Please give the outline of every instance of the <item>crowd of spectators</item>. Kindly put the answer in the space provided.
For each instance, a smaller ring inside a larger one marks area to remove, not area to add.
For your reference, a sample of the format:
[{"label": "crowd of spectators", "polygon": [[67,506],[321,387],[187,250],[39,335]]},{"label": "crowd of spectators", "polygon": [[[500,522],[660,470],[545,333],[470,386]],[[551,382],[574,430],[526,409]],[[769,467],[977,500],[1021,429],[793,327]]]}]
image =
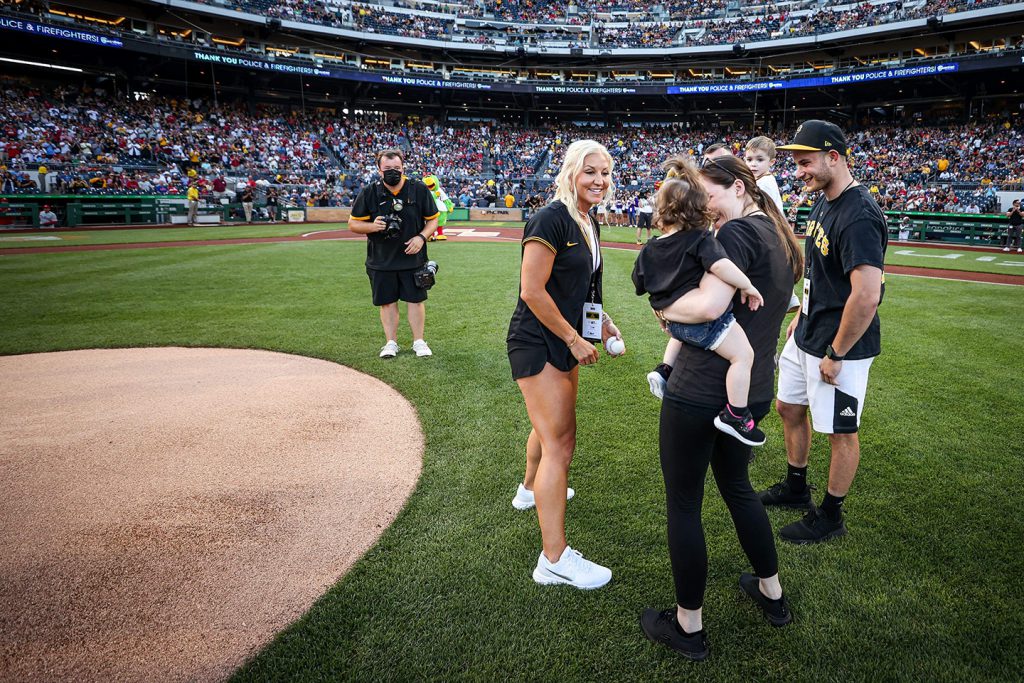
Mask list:
[{"label": "crowd of spectators", "polygon": [[473,42],[483,44],[500,44],[516,46],[540,46],[546,44],[556,44],[560,46],[581,47],[589,47],[589,35],[565,27],[518,25],[495,25],[480,27],[471,31],[464,31],[465,35]]},{"label": "crowd of spectators", "polygon": [[911,183],[932,181],[949,182],[1007,182],[1019,180],[1024,164],[1024,137],[1019,130],[1005,121],[998,121],[936,126],[914,125],[870,128],[855,134],[854,153],[868,178],[886,181],[900,178]]},{"label": "crowd of spectators", "polygon": [[[375,151],[394,146],[408,153],[407,169],[414,177],[437,174],[448,188],[473,203],[495,191],[491,182],[511,184],[520,195],[550,185],[568,143],[584,135],[605,143],[615,160],[617,184],[632,191],[650,185],[658,178],[661,161],[672,151],[699,156],[706,145],[721,140],[739,154],[747,137],[724,130],[688,128],[680,124],[603,128],[568,126],[529,127],[498,125],[491,121],[441,122],[426,117],[340,116],[325,112],[308,113],[168,98],[134,100],[90,87],[43,89],[22,81],[0,80],[0,182],[3,193],[182,194],[191,182],[207,194],[232,195],[238,183],[267,182],[296,189],[286,197],[297,203],[345,205],[361,185],[376,177]],[[1005,119],[993,118],[969,123],[876,125],[849,132],[850,156],[856,174],[886,208],[984,212],[992,209],[995,188],[1020,185],[1024,171],[1024,134]],[[774,170],[783,194],[800,191],[791,161],[782,154]],[[789,139],[793,130],[773,132],[778,141]]]},{"label": "crowd of spectators", "polygon": [[379,11],[379,8],[367,5],[352,5],[353,29],[371,33],[381,33],[406,37],[439,40],[449,39],[454,29],[454,21],[429,16],[393,13]]},{"label": "crowd of spectators", "polygon": [[548,141],[550,134],[543,131],[536,135],[534,131],[511,128],[501,128],[494,131],[489,149],[492,170],[497,177],[516,178],[535,175],[541,163],[546,157],[550,148]]},{"label": "crowd of spectators", "polygon": [[113,98],[104,88],[60,88],[48,91],[16,81],[1,81],[0,86],[0,108],[2,123],[2,155],[5,160],[30,166],[104,164],[114,166],[162,165],[197,166],[207,169],[215,165],[241,172],[274,172],[280,169],[322,170],[329,161],[323,152],[313,119],[293,112],[268,109],[250,111],[243,107],[229,105],[214,107],[207,100],[161,99],[132,100],[126,97]]},{"label": "crowd of spectators", "polygon": [[[725,44],[812,35],[984,8],[1004,4],[1007,0],[928,0],[920,4],[915,0],[899,0],[895,2],[829,3],[823,5],[807,0],[775,3],[762,0],[742,0],[737,8],[722,0],[666,0],[652,3],[639,0],[604,0],[580,5],[551,0],[468,0],[464,3],[427,3],[416,0],[397,0],[392,6],[446,14],[450,19],[393,12],[384,5],[370,2],[354,3],[341,0],[330,4],[317,0],[238,0],[240,8],[278,18],[408,37],[446,39],[457,36],[469,43],[493,43],[503,36],[483,33],[477,28],[457,27],[455,19],[490,19],[513,23],[520,29],[531,23],[577,27],[575,45],[594,47],[652,48],[670,46],[681,29],[688,28],[689,44]],[[566,40],[566,34],[553,29],[506,41],[510,44],[529,45]],[[612,23],[625,24],[628,18],[629,26],[608,26]]]},{"label": "crowd of spectators", "polygon": [[[680,125],[612,129],[594,128],[584,131],[574,127],[496,128],[480,124],[457,128],[435,124],[413,125],[392,122],[363,125],[363,146],[356,164],[342,164],[361,173],[362,183],[374,177],[373,151],[384,146],[398,145],[410,152],[410,171],[415,175],[434,173],[451,182],[474,181],[478,189],[487,185],[479,177],[489,174],[502,181],[534,176],[545,186],[551,182],[568,142],[583,135],[602,141],[615,157],[617,182],[624,188],[648,187],[657,178],[666,150],[684,150],[697,157],[716,134],[739,154],[746,139],[714,131],[687,129]],[[942,183],[977,183],[991,200],[992,188],[1002,183],[1019,183],[1024,166],[1024,138],[1014,129],[995,123],[968,126],[924,127],[870,127],[852,137],[851,159],[861,179],[872,184],[880,201],[888,197],[894,206],[948,207],[952,211],[961,211],[970,205],[955,194],[945,195]],[[800,189],[793,166],[784,155],[775,169],[783,190],[788,193]],[[779,134],[779,140],[790,138],[792,130]],[[979,207],[991,203],[979,200]]]},{"label": "crowd of spectators", "polygon": [[871,185],[872,191],[883,210],[900,212],[907,211],[958,213],[971,214],[994,213],[998,212],[998,200],[994,184],[981,186],[974,190],[958,191],[949,186],[928,186],[921,184],[891,183]]},{"label": "crowd of spectators", "polygon": [[751,41],[765,41],[779,35],[786,20],[786,15],[774,15],[755,16],[742,20],[710,20],[702,23],[703,31],[695,41],[707,44],[733,44]]},{"label": "crowd of spectators", "polygon": [[673,46],[676,42],[676,38],[681,28],[679,24],[659,23],[650,23],[646,24],[632,23],[627,25],[612,26],[601,24],[595,25],[595,39],[599,47],[658,46]]},{"label": "crowd of spectators", "polygon": [[[436,173],[470,205],[491,195],[504,196],[487,185],[487,176],[512,185],[517,203],[538,188],[549,188],[568,142],[583,136],[603,142],[616,161],[616,182],[627,192],[650,186],[659,176],[660,165],[669,151],[680,151],[698,157],[709,143],[722,140],[739,155],[747,137],[725,131],[692,129],[681,125],[612,128],[546,127],[494,127],[478,124],[464,126],[356,121],[341,130],[337,155],[363,182],[374,177],[373,151],[384,146],[398,146],[409,151],[408,167],[413,175]],[[886,209],[942,211],[970,213],[991,211],[995,205],[995,190],[1004,185],[1020,186],[1024,172],[1024,135],[1001,120],[944,126],[902,125],[873,126],[850,134],[851,160],[858,178],[872,187],[872,193]],[[785,195],[798,195],[801,185],[787,156],[781,155],[774,172]],[[779,141],[790,138],[793,130],[776,132]],[[971,190],[954,190],[953,186],[971,185]]]},{"label": "crowd of spectators", "polygon": [[[950,14],[1006,4],[1009,0],[924,0],[869,1],[851,4],[835,2],[821,5],[812,0],[775,3],[763,0],[740,0],[738,5],[720,0],[664,0],[652,3],[635,0],[604,0],[580,5],[544,0],[467,0],[463,3],[425,2],[418,0],[392,0],[386,5],[367,0],[231,0],[230,8],[280,19],[399,37],[463,42],[473,44],[539,47],[626,48],[632,49],[731,44],[798,37]],[[16,11],[47,12],[44,3],[1,0],[2,5]],[[90,30],[123,36],[130,28],[90,24]],[[465,19],[491,19],[509,23],[468,26]],[[420,10],[414,15],[395,8]],[[197,44],[209,44],[202,38],[196,38]]]},{"label": "crowd of spectators", "polygon": [[417,175],[433,174],[448,178],[466,178],[480,175],[484,172],[483,161],[490,136],[490,128],[486,125],[455,126],[402,120],[384,122],[367,117],[354,117],[328,122],[323,129],[323,137],[332,150],[341,167],[350,172],[369,177],[376,173],[374,154],[382,148],[399,148],[409,153],[406,168]]},{"label": "crowd of spectators", "polygon": [[833,5],[821,6],[809,12],[795,13],[793,6],[783,10],[773,5],[759,6],[757,12],[740,14],[737,19],[716,19],[694,22],[705,29],[694,41],[701,44],[724,44],[763,41],[775,38],[790,38],[877,26],[906,20],[919,19],[961,11],[966,11],[1004,4],[1005,0],[929,0],[920,6],[910,2],[879,3],[863,2],[838,9]]},{"label": "crowd of spectators", "polygon": [[482,15],[488,15],[503,21],[560,24],[582,24],[589,20],[585,12],[580,12],[580,6],[563,2],[551,2],[543,0],[481,0]]},{"label": "crowd of spectators", "polygon": [[341,11],[333,6],[329,6],[320,0],[287,0],[271,2],[267,0],[248,0],[240,5],[242,9],[270,17],[339,28],[352,24],[352,11]]}]

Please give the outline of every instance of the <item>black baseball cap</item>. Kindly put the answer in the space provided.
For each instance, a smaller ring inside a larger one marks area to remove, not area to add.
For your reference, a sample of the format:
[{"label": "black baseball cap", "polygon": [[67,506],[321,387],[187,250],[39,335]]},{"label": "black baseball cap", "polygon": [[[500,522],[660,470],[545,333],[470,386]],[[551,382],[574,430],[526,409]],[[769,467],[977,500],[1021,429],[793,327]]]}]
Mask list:
[{"label": "black baseball cap", "polygon": [[777,147],[777,149],[792,151],[827,151],[836,150],[841,156],[847,156],[848,146],[842,130],[835,124],[821,120],[807,120],[799,126],[791,143]]}]

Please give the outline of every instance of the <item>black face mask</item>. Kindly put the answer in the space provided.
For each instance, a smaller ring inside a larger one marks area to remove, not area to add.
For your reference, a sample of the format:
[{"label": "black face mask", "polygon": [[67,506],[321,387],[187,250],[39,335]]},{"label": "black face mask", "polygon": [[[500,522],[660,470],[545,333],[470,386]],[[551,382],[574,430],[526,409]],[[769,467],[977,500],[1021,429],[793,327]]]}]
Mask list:
[{"label": "black face mask", "polygon": [[396,186],[401,182],[402,176],[402,171],[395,169],[390,169],[382,172],[384,183],[390,186]]}]

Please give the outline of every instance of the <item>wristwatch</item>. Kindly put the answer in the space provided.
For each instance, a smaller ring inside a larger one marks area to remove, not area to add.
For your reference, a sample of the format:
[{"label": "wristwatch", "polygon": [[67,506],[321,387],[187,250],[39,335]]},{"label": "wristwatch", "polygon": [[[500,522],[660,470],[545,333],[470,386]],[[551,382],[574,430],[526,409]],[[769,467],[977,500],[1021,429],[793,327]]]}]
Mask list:
[{"label": "wristwatch", "polygon": [[845,360],[845,356],[837,354],[833,348],[831,344],[826,346],[825,357],[836,362],[840,362]]}]

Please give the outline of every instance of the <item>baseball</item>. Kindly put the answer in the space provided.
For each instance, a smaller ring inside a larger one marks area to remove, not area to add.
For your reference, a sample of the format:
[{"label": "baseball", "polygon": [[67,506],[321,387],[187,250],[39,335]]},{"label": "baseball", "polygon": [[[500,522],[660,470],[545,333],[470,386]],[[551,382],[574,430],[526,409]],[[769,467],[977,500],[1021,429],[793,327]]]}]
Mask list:
[{"label": "baseball", "polygon": [[617,337],[610,337],[605,344],[606,349],[611,356],[616,356],[622,355],[625,351],[625,346],[623,340]]}]

